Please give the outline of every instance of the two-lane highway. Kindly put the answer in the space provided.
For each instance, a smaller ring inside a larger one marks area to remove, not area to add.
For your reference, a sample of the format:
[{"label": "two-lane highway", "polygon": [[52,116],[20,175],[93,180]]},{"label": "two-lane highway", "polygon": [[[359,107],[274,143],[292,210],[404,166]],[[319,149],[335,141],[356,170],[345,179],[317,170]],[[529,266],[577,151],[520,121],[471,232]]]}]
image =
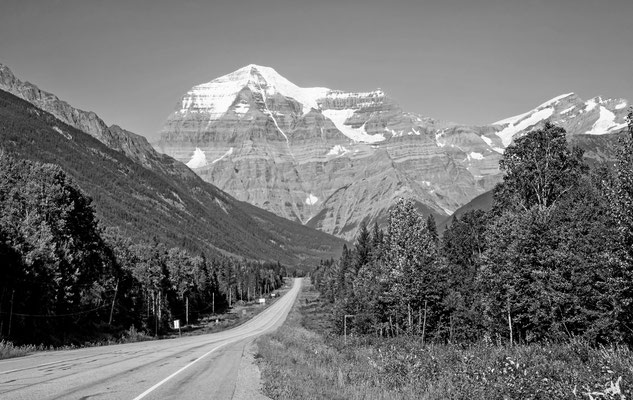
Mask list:
[{"label": "two-lane highway", "polygon": [[0,399],[213,399],[233,399],[239,367],[245,346],[259,335],[273,331],[282,324],[295,301],[302,285],[301,279],[295,279],[293,287],[271,307],[241,326],[219,333],[165,340],[81,349],[77,350],[38,353],[25,357],[0,361]]}]

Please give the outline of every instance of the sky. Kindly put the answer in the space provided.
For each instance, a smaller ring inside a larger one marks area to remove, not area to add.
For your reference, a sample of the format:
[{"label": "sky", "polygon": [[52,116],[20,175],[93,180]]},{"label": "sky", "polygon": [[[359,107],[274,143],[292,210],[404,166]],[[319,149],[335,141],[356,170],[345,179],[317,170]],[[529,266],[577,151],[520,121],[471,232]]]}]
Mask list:
[{"label": "sky", "polygon": [[268,66],[301,87],[318,86],[351,91],[367,91],[381,88],[405,110],[438,119],[467,124],[484,124],[527,111],[560,94],[574,92],[584,99],[600,96],[633,100],[633,0],[407,0],[256,0],[252,1],[184,0],[179,1],[3,0],[0,15],[0,62],[8,66],[20,80],[30,81],[80,109],[94,111],[108,124],[116,124],[155,141],[164,122],[184,93],[193,86],[209,81],[251,63]]}]

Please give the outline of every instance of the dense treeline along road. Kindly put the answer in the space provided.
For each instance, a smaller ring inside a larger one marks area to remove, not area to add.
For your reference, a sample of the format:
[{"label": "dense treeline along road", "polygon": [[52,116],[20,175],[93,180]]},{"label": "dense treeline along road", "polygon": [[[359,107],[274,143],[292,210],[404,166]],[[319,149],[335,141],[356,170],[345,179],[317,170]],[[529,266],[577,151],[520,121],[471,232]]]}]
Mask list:
[{"label": "dense treeline along road", "polygon": [[301,279],[295,279],[293,286],[285,295],[263,312],[239,327],[218,333],[167,340],[142,342],[129,344],[90,348],[68,351],[41,352],[26,357],[0,361],[0,399],[98,398],[109,399],[163,399],[170,398],[189,399],[208,398],[231,399],[237,383],[237,373],[244,347],[258,336],[276,329],[284,321],[302,286]]},{"label": "dense treeline along road", "polygon": [[280,263],[264,263],[226,257],[207,258],[204,254],[194,255],[181,248],[169,248],[155,240],[134,242],[117,228],[103,227],[97,220],[90,200],[58,166],[16,159],[0,152],[0,275],[0,338],[18,344],[81,345],[87,342],[101,342],[116,341],[127,332],[142,331],[157,336],[165,333],[174,318],[190,324],[207,314],[222,312],[238,301],[250,301],[279,287],[288,273]]},{"label": "dense treeline along road", "polygon": [[332,320],[340,333],[347,327],[352,333],[385,336],[417,335],[424,342],[522,344],[566,341],[577,338],[592,344],[633,344],[633,109],[629,114],[629,133],[621,140],[617,160],[588,167],[581,150],[569,147],[564,129],[548,124],[517,139],[506,150],[500,163],[505,178],[495,189],[492,209],[469,211],[459,218],[455,217],[443,235],[439,236],[432,218],[426,219],[416,210],[413,202],[402,199],[390,212],[387,230],[360,228],[354,248],[345,249],[340,261],[323,263],[313,275],[315,283],[333,310]]}]

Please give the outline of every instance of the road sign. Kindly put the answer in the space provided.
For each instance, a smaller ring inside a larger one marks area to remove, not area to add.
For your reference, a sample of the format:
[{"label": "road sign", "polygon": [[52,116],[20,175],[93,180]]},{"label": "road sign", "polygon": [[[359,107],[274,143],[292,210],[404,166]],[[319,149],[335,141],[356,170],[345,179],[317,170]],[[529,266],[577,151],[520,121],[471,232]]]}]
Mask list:
[{"label": "road sign", "polygon": [[180,329],[180,322],[179,320],[175,320],[173,321],[174,327],[174,329]]}]

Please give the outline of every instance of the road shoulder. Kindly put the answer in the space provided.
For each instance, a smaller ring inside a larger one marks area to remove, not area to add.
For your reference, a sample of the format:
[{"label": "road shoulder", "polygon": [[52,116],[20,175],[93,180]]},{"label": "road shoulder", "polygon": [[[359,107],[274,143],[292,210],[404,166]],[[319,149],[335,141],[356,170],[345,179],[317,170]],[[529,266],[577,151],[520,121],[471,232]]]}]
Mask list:
[{"label": "road shoulder", "polygon": [[238,400],[271,400],[262,394],[262,386],[261,373],[255,361],[255,354],[257,350],[257,347],[254,341],[252,341],[245,345],[242,356],[236,381],[236,386],[233,399]]}]

